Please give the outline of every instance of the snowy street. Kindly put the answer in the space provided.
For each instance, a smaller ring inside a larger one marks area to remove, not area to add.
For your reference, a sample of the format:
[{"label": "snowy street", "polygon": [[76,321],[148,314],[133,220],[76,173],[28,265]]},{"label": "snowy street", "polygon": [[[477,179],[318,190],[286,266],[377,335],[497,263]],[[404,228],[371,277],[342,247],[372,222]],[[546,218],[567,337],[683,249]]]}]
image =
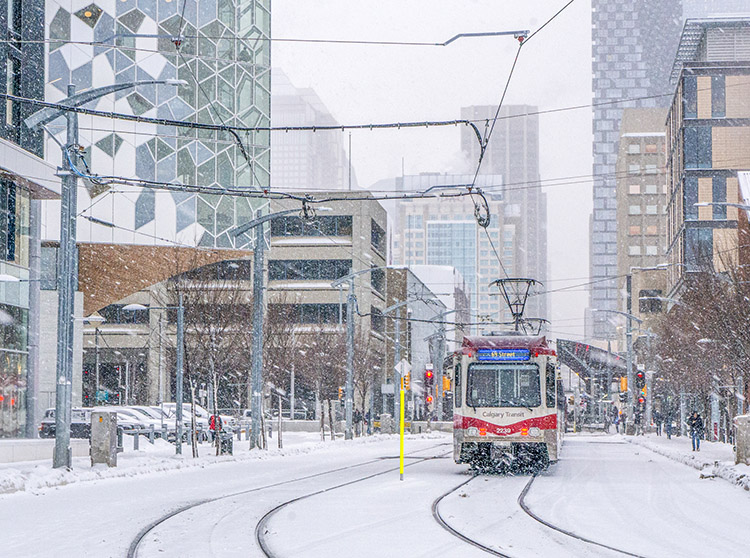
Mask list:
[{"label": "snowy street", "polygon": [[408,437],[405,482],[398,481],[398,441],[396,437],[361,438],[352,442],[298,444],[297,450],[176,470],[151,472],[7,494],[0,497],[0,522],[4,527],[3,556],[130,556],[379,556],[487,556],[487,552],[453,535],[439,524],[433,512],[455,531],[502,556],[622,556],[605,546],[639,556],[742,556],[746,554],[746,518],[750,512],[750,494],[718,478],[701,479],[699,472],[615,435],[568,435],[560,462],[532,481],[522,503],[547,526],[529,516],[518,503],[531,476],[470,476],[467,467],[453,464],[449,435]]}]

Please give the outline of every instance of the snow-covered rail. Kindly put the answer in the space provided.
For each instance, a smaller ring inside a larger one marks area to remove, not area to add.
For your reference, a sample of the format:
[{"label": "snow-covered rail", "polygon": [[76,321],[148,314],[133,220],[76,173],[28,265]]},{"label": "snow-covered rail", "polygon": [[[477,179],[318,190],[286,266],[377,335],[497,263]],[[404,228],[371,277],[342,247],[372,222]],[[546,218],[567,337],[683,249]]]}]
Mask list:
[{"label": "snow-covered rail", "polygon": [[442,500],[456,491],[470,483],[477,476],[471,476],[473,477],[461,483],[450,490],[443,494],[433,501],[432,508],[432,515],[439,525],[456,537],[477,548],[492,555],[505,558],[513,558],[510,556],[500,552],[473,539],[456,529],[446,522],[444,518],[440,515],[439,505]]},{"label": "snow-covered rail", "polygon": [[536,521],[553,530],[588,544],[594,545],[600,547],[625,555],[637,558],[646,558],[641,555],[630,552],[589,539],[576,534],[553,524],[541,518],[531,510],[525,501],[525,499],[537,475],[533,475],[523,489],[518,498],[518,504],[524,511],[527,514]]},{"label": "snow-covered rail", "polygon": [[[338,473],[383,462],[383,458],[376,458],[350,465],[265,485],[245,490],[222,495],[215,498],[209,498],[195,501],[175,509],[153,521],[144,527],[130,543],[127,554],[127,558],[139,558],[139,550],[146,537],[169,520],[184,513],[205,505],[252,493],[258,492]],[[388,468],[387,470],[363,476],[349,482],[331,488],[337,488],[360,481],[397,470],[397,468]],[[415,453],[423,452],[445,446],[450,444],[442,443],[415,451],[407,456],[411,456]],[[434,459],[434,455],[426,458],[417,458],[414,462],[407,465],[407,467],[421,461]],[[272,512],[293,501],[289,501],[266,514],[263,519],[269,517]],[[294,499],[297,500],[312,496],[313,494]]]},{"label": "snow-covered rail", "polygon": [[[289,500],[278,505],[265,514],[256,525],[255,534],[257,543],[266,557],[271,558],[278,558],[277,554],[273,552],[268,543],[266,536],[269,532],[267,525],[270,519],[281,510],[294,503],[333,491],[383,475],[397,471],[398,467],[388,469],[356,478],[352,480],[309,493]],[[404,467],[410,467],[431,460],[445,458],[453,453],[451,451],[438,456],[429,456],[420,458],[416,458]],[[434,448],[435,447],[419,450],[419,452],[423,452]]]}]

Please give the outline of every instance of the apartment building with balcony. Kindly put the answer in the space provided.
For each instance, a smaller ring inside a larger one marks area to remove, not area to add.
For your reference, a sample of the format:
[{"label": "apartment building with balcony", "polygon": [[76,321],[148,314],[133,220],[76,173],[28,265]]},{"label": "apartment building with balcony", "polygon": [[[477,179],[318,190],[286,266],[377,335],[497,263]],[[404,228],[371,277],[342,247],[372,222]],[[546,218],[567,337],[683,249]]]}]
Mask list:
[{"label": "apartment building with balcony", "polygon": [[676,88],[667,119],[667,135],[668,237],[667,252],[669,260],[667,288],[671,296],[678,294],[691,273],[707,270],[721,272],[739,263],[746,242],[740,242],[740,231],[747,227],[746,217],[735,208],[720,204],[739,201],[738,172],[750,169],[750,17],[723,17],[686,20],[672,73]]}]

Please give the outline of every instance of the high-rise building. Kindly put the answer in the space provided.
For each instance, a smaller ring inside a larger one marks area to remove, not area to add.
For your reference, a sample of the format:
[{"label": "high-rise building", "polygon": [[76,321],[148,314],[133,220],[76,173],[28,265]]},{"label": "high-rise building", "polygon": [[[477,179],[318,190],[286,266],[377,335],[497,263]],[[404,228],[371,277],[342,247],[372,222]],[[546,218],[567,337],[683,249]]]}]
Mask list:
[{"label": "high-rise building", "polygon": [[672,74],[677,86],[667,121],[667,183],[670,194],[668,212],[669,297],[677,297],[693,273],[709,270],[720,273],[746,260],[746,241],[740,239],[741,222],[747,224],[746,217],[737,208],[721,204],[740,202],[738,172],[750,169],[750,69],[750,17],[722,17],[688,20],[683,31]]},{"label": "high-rise building", "polygon": [[[43,145],[41,133],[29,131],[22,123],[37,108],[33,105],[5,98],[0,105],[0,438],[22,436],[35,437],[37,433],[36,402],[40,391],[38,367],[39,359],[39,300],[40,200],[59,197],[60,184],[55,165],[48,164],[41,158]],[[44,0],[0,0],[0,11],[4,39],[0,44],[0,92],[18,97],[42,100],[44,87]]]},{"label": "high-rise building", "polygon": [[[669,74],[677,47],[684,17],[704,17],[710,13],[747,11],[747,4],[742,0],[598,0],[592,0],[593,114],[593,190],[594,206],[590,227],[590,268],[592,283],[590,294],[590,309],[616,309],[618,299],[617,276],[616,169],[620,122],[624,107],[668,107],[673,89],[669,82]],[[613,331],[604,313],[589,313],[587,317],[587,336],[603,338],[610,337]],[[634,99],[625,104],[624,99]]]},{"label": "high-rise building", "polygon": [[[649,326],[648,319],[662,311],[663,299],[666,295],[666,269],[661,265],[665,260],[667,229],[666,209],[667,205],[666,177],[664,172],[665,162],[665,125],[668,109],[656,108],[626,108],[623,112],[616,169],[617,175],[617,223],[619,304],[617,310],[631,313],[645,321],[644,330]],[[627,297],[627,278],[630,274],[631,296],[629,308]],[[622,319],[610,314],[610,318]]]},{"label": "high-rise building", "polygon": [[[502,107],[483,160],[480,174],[499,175],[503,177],[503,196],[506,215],[518,217],[514,233],[514,241],[518,246],[516,274],[535,279],[543,283],[547,280],[547,214],[546,195],[541,189],[539,165],[539,120],[536,105],[507,105]],[[479,146],[476,136],[470,128],[464,127],[462,131],[461,146],[471,170],[479,158]],[[473,120],[482,129],[482,120],[491,122],[497,111],[497,106],[465,106],[461,111],[462,118]],[[547,295],[538,295],[529,299],[526,314],[531,317],[548,318]]]},{"label": "high-rise building", "polygon": [[[307,131],[291,131],[273,134],[271,138],[272,153],[271,162],[273,188],[305,191],[326,189],[331,190],[349,189],[358,189],[356,177],[350,166],[344,146],[345,137],[341,130],[332,130],[321,130],[314,133]],[[312,88],[296,88],[281,69],[273,68],[272,73],[272,121],[274,126],[335,126],[339,124]]]},{"label": "high-rise building", "polygon": [[[490,225],[485,230],[476,223],[474,200],[469,197],[454,198],[449,204],[438,198],[427,198],[401,201],[397,207],[393,226],[392,249],[394,263],[407,266],[434,265],[455,267],[465,280],[472,312],[479,321],[511,320],[498,290],[489,286],[492,281],[508,276],[527,276],[528,272],[519,235],[523,221],[520,211],[504,202],[501,176],[484,174],[477,179],[477,186],[485,190],[491,217]],[[422,191],[438,185],[462,185],[471,183],[473,175],[457,175],[433,173],[418,174],[395,178],[395,190]],[[373,188],[393,189],[393,180],[378,182]],[[530,306],[527,316],[536,317],[537,308]]]},{"label": "high-rise building", "polygon": [[[80,91],[100,86],[146,80],[181,79],[184,85],[142,85],[102,97],[87,106],[105,111],[220,125],[268,126],[270,122],[270,0],[218,0],[200,3],[156,0],[93,1],[47,0],[46,16],[49,33],[48,68],[45,94],[49,102],[67,97],[69,83]],[[161,182],[255,190],[270,186],[270,145],[268,131],[233,135],[226,132],[138,123],[80,115],[80,143],[86,150],[91,173]],[[113,229],[79,218],[79,240],[137,244],[158,244],[176,240],[184,244],[228,248],[249,246],[252,241],[247,234],[235,240],[226,233],[232,227],[255,217],[259,203],[246,198],[127,187],[127,192],[112,193],[111,189],[81,181],[78,198],[81,214],[116,224]],[[45,218],[47,239],[57,237],[57,222],[54,207]],[[58,164],[59,150],[50,138],[46,156]],[[64,141],[63,126],[49,126]]]}]

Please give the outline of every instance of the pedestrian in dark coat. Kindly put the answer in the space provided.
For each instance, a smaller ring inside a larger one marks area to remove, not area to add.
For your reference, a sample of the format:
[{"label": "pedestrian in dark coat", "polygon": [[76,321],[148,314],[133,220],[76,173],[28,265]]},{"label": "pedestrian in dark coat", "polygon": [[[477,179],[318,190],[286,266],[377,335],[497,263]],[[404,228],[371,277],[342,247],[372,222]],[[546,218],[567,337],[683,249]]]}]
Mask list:
[{"label": "pedestrian in dark coat", "polygon": [[700,440],[704,431],[704,426],[703,419],[697,411],[694,411],[692,415],[687,422],[690,432],[692,443],[692,451],[700,451]]},{"label": "pedestrian in dark coat", "polygon": [[653,420],[656,428],[656,432],[657,436],[661,436],[662,426],[663,420],[662,416],[660,412],[655,410],[653,413]]}]

